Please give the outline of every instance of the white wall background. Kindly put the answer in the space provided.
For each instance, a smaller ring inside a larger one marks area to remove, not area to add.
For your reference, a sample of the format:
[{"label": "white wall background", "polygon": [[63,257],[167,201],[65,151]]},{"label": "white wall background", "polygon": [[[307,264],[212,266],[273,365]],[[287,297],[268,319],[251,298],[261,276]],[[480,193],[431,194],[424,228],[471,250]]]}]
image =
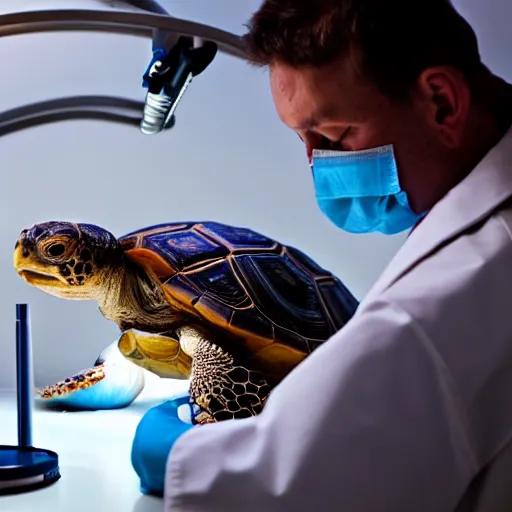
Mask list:
[{"label": "white wall background", "polygon": [[[209,219],[248,226],[303,249],[324,266],[336,272],[360,299],[368,290],[400,245],[405,237],[352,236],[339,231],[324,218],[316,207],[309,170],[300,140],[277,120],[269,92],[266,74],[220,53],[207,71],[192,84],[179,107],[177,127],[163,136],[146,137],[134,128],[102,122],[72,121],[26,130],[0,139],[0,216],[0,388],[15,386],[15,302],[31,303],[36,385],[48,384],[93,363],[100,350],[117,336],[117,326],[103,318],[95,303],[59,300],[27,286],[12,269],[12,250],[19,230],[40,221],[54,219],[97,223],[118,235],[153,223],[189,219]],[[150,40],[105,34],[54,33],[7,37],[0,40],[1,81],[0,86],[0,111],[36,101],[77,94],[112,94],[142,100],[141,76],[150,58]],[[511,79],[509,24],[512,18],[512,4],[507,0],[458,0],[456,4],[474,25],[481,39],[482,53],[492,69]],[[261,0],[161,0],[174,16],[202,22],[236,33],[243,33],[243,24]],[[94,1],[1,0],[1,12],[61,7],[98,8]]]}]

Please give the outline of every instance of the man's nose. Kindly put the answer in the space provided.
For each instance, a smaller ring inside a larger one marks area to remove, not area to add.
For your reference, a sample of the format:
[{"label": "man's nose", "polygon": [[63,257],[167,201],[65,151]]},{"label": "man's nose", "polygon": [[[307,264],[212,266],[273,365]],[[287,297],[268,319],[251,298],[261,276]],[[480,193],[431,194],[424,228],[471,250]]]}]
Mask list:
[{"label": "man's nose", "polygon": [[308,162],[310,166],[312,165],[313,151],[316,149],[326,149],[326,145],[325,141],[323,137],[315,133],[311,132],[308,132],[301,137],[305,145]]}]

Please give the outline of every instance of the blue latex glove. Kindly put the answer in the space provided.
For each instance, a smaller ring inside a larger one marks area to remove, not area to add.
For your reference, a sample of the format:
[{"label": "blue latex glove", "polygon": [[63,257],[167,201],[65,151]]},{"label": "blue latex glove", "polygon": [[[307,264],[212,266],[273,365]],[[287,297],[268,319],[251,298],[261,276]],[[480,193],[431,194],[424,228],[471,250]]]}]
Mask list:
[{"label": "blue latex glove", "polygon": [[166,466],[168,455],[177,438],[194,426],[192,423],[187,423],[178,417],[178,407],[189,402],[189,396],[187,395],[163,403],[148,410],[142,418],[137,427],[132,446],[131,459],[132,465],[140,480],[140,489],[143,494],[150,494],[163,497]]}]

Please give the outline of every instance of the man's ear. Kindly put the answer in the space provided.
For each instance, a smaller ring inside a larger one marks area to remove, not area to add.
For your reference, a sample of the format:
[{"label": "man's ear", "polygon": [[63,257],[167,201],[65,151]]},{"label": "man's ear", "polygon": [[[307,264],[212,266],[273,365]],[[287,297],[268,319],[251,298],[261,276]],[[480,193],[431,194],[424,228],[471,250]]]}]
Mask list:
[{"label": "man's ear", "polygon": [[416,89],[416,93],[425,113],[427,122],[439,134],[440,140],[450,148],[457,148],[461,143],[465,126],[469,113],[471,97],[469,87],[461,72],[449,66],[440,66],[425,69],[418,78]]}]

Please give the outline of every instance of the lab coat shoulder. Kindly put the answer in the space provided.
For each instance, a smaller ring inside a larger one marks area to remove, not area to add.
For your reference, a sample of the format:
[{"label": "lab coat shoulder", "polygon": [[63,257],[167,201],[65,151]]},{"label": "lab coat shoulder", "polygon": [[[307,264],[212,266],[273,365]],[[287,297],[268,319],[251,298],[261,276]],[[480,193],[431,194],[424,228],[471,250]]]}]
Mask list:
[{"label": "lab coat shoulder", "polygon": [[512,316],[510,307],[512,296],[512,207],[506,202],[491,215],[472,226],[446,244],[442,244],[417,263],[381,295],[381,300],[385,300],[406,312],[415,324],[417,330],[427,339],[446,375],[446,380],[458,402],[461,418],[465,418],[466,434],[478,467],[484,467],[512,438],[512,409],[498,404],[512,403]]}]

